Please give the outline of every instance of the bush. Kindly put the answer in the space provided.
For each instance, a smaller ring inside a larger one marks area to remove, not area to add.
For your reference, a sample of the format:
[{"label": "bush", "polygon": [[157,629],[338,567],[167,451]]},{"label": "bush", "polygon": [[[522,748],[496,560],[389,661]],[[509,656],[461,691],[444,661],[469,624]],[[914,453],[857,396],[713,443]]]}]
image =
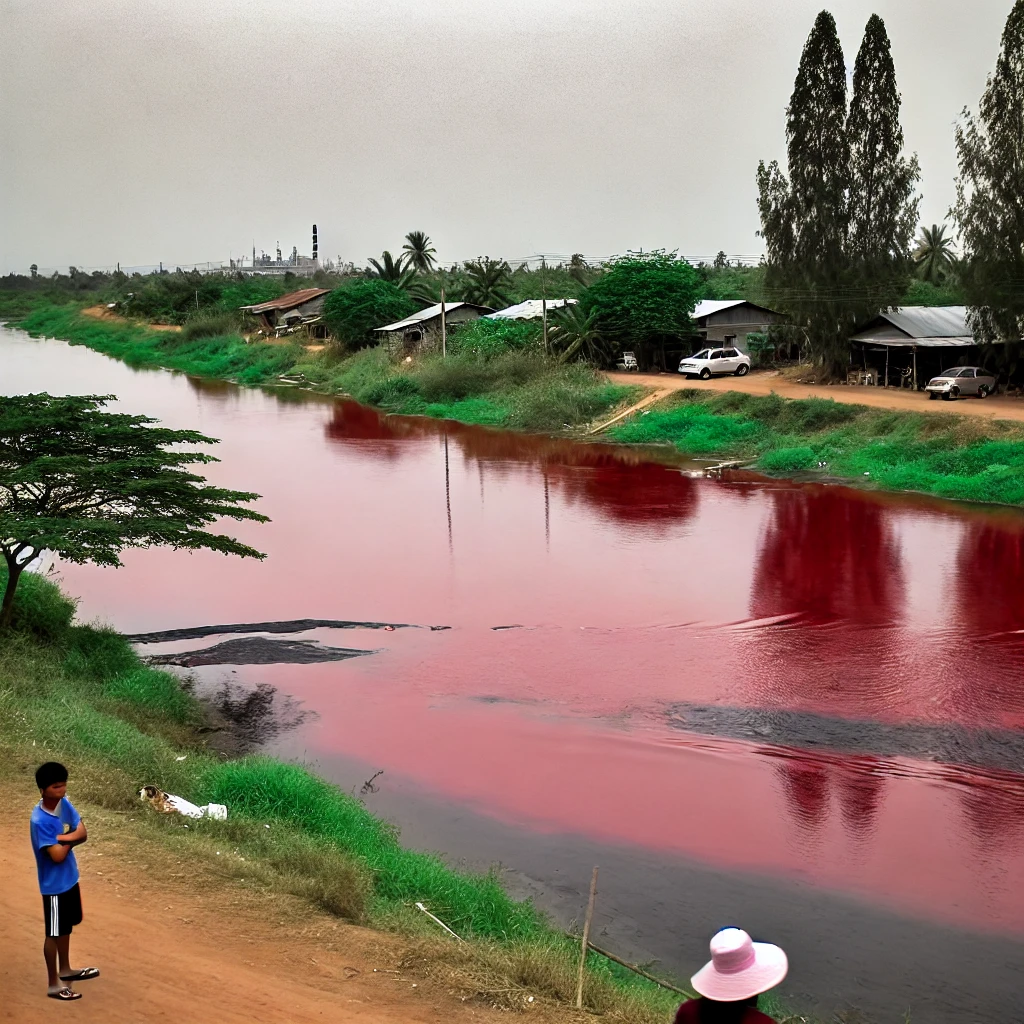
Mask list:
[{"label": "bush", "polygon": [[224,312],[196,316],[188,321],[181,332],[181,337],[185,340],[190,341],[202,338],[212,338],[237,333],[240,328],[236,314]]},{"label": "bush", "polygon": [[817,459],[813,450],[805,445],[797,447],[784,448],[769,452],[762,456],[759,463],[761,468],[770,473],[788,473],[804,471],[816,467]]},{"label": "bush", "polygon": [[323,320],[340,344],[349,349],[358,349],[372,344],[374,340],[373,331],[385,325],[400,320],[416,311],[419,307],[406,293],[390,282],[379,279],[372,279],[355,282],[335,289],[324,299]]},{"label": "bush", "polygon": [[470,353],[490,358],[511,351],[518,351],[532,348],[539,349],[542,342],[542,325],[540,321],[511,320],[495,320],[482,317],[453,331],[449,345],[451,352]]},{"label": "bush", "polygon": [[[11,629],[30,634],[44,641],[58,640],[66,634],[76,610],[76,602],[62,593],[54,583],[39,574],[24,570],[19,579],[15,595]],[[6,565],[0,563],[0,597],[6,589],[8,574]]]}]

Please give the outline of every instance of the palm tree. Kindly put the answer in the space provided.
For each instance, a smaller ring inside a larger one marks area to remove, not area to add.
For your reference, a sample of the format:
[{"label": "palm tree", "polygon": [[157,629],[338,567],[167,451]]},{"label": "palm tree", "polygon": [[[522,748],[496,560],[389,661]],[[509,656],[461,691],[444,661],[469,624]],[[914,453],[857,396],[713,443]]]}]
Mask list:
[{"label": "palm tree", "polygon": [[553,350],[558,353],[561,362],[567,362],[576,356],[595,363],[604,362],[606,358],[601,335],[597,325],[597,316],[595,311],[586,312],[579,303],[563,306],[552,314],[552,325],[549,329],[549,338]]},{"label": "palm tree", "polygon": [[933,284],[938,284],[954,272],[956,260],[953,250],[953,239],[946,237],[946,226],[933,225],[931,229],[922,226],[920,236],[913,254],[913,258],[920,278]]},{"label": "palm tree", "polygon": [[412,231],[405,236],[406,240],[403,248],[407,264],[412,266],[416,270],[422,273],[428,273],[436,262],[436,251],[433,247],[430,238],[422,231]]},{"label": "palm tree", "polygon": [[510,304],[507,291],[511,284],[511,268],[505,260],[493,260],[488,257],[481,257],[476,261],[464,263],[464,267],[467,280],[463,292],[464,301],[499,309]]},{"label": "palm tree", "polygon": [[368,262],[373,267],[373,271],[368,271],[370,277],[374,277],[391,282],[405,291],[416,278],[416,270],[407,265],[405,255],[400,255],[396,261],[389,251],[385,250],[382,254],[380,263],[376,259],[370,258]]}]

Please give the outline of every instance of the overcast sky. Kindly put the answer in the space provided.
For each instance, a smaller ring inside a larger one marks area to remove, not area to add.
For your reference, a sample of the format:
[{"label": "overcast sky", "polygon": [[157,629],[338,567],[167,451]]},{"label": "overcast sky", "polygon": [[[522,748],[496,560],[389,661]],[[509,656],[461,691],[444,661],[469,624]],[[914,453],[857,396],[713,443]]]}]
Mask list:
[{"label": "overcast sky", "polygon": [[[755,172],[758,160],[784,157],[784,115],[802,47],[823,0],[0,0],[0,269],[184,263],[224,259],[276,244],[309,253],[311,223],[319,225],[321,256],[363,263],[416,228],[430,233],[442,260],[573,252],[604,256],[632,248],[675,247],[685,254],[758,254]],[[851,68],[870,13],[884,17],[893,44],[907,143],[922,159],[923,222],[942,221],[954,194],[953,124],[964,105],[976,106],[994,62],[1011,0],[830,0]]]}]

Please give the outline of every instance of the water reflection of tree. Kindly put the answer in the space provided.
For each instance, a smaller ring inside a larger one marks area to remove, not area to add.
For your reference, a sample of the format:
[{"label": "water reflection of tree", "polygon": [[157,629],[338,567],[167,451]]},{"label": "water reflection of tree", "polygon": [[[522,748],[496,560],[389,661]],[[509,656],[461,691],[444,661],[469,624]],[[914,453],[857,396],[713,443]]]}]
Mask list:
[{"label": "water reflection of tree", "polygon": [[[889,706],[899,669],[898,621],[904,600],[905,586],[899,544],[887,519],[888,508],[870,499],[836,488],[803,488],[771,491],[771,515],[761,543],[753,579],[750,607],[753,620],[788,618],[786,623],[760,626],[750,631],[746,702],[761,707],[783,707],[862,719],[874,717]],[[836,758],[828,759],[783,758],[776,769],[793,819],[804,831],[821,828],[827,818],[830,792],[837,797],[846,831],[859,838],[869,834],[883,797],[884,775],[870,758]]]},{"label": "water reflection of tree", "polygon": [[978,519],[969,523],[964,533],[956,561],[956,589],[960,618],[975,635],[987,635],[1024,629],[1024,529],[1020,523],[985,519]]},{"label": "water reflection of tree", "polygon": [[480,478],[479,489],[483,495],[483,475],[501,478],[529,473],[539,488],[559,489],[568,501],[583,504],[616,521],[637,525],[651,525],[686,521],[697,509],[699,484],[673,467],[649,461],[649,457],[630,449],[470,426],[418,417],[389,416],[352,401],[338,401],[324,430],[328,441],[357,450],[361,455],[390,461],[420,454],[422,449],[409,441],[447,436],[450,451],[458,451],[464,464],[474,465]]}]

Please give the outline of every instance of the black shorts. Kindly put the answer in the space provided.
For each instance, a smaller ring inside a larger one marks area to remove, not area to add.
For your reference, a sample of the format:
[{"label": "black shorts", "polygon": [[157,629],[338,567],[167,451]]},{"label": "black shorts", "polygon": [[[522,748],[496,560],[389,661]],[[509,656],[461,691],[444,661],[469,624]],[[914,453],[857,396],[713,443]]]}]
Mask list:
[{"label": "black shorts", "polygon": [[59,894],[42,896],[46,932],[46,937],[52,938],[71,934],[73,927],[81,923],[83,919],[80,886],[76,883],[71,889]]}]

